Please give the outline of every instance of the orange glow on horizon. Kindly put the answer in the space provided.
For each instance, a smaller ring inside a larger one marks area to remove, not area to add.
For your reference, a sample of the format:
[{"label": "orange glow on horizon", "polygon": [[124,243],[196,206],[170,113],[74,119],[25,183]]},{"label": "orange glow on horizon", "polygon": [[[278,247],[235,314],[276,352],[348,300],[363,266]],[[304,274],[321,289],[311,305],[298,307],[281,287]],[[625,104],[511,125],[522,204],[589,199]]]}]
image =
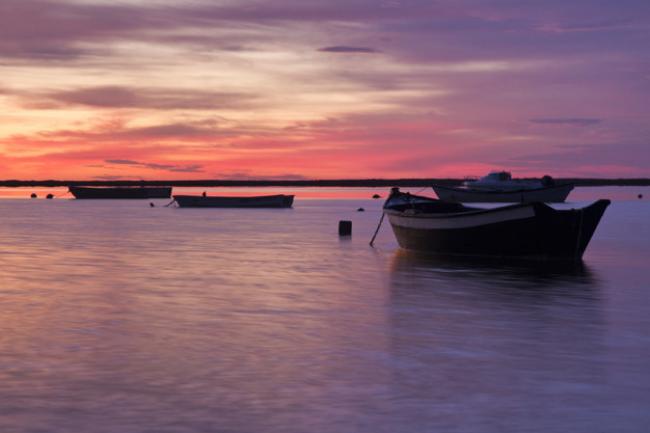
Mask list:
[{"label": "orange glow on horizon", "polygon": [[[533,6],[527,6],[541,22],[531,29],[525,7],[453,7],[443,4],[396,4],[393,12],[363,1],[355,6],[337,0],[316,8],[259,4],[254,8],[235,2],[169,2],[64,0],[43,8],[49,0],[9,0],[0,17],[3,39],[0,50],[0,179],[247,179],[424,178],[479,176],[493,169],[507,169],[517,176],[644,177],[648,172],[647,131],[646,68],[639,60],[646,49],[625,38],[625,30],[614,36],[603,54],[599,27],[572,32],[575,20],[603,21],[595,11],[583,11],[576,17],[569,8],[552,16]],[[612,5],[607,20],[619,13]],[[474,41],[486,41],[479,50]]]}]

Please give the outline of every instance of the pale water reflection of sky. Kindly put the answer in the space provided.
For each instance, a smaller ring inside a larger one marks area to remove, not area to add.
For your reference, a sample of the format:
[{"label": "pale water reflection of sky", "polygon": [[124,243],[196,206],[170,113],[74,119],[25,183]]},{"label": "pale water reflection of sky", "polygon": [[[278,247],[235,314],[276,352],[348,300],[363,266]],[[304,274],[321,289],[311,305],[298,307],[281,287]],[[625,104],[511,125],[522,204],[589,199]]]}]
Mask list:
[{"label": "pale water reflection of sky", "polygon": [[[98,432],[369,432],[422,431],[483,432],[613,431],[629,433],[641,431],[650,421],[645,403],[650,395],[647,360],[650,355],[647,259],[650,233],[648,201],[615,201],[607,210],[581,265],[569,266],[435,259],[400,251],[388,226],[381,230],[374,249],[367,245],[379,219],[381,201],[366,198],[297,200],[293,209],[266,210],[149,208],[147,201],[0,200],[0,297],[3,303],[0,312],[0,431],[13,433],[89,431]],[[341,218],[353,221],[353,237],[340,240],[335,227]]]}]

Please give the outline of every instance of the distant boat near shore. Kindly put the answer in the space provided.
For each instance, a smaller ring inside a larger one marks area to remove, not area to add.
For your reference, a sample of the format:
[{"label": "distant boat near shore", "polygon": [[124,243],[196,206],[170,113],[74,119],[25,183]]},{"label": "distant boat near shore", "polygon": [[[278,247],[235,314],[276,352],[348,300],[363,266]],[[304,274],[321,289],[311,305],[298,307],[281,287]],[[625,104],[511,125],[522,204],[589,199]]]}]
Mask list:
[{"label": "distant boat near shore", "polygon": [[77,199],[143,199],[166,198],[171,197],[172,187],[84,187],[70,186],[68,191]]},{"label": "distant boat near shore", "polygon": [[467,207],[459,203],[448,202],[401,192],[396,187],[383,206],[384,213],[388,218],[400,247],[407,249],[446,255],[490,256],[545,259],[576,260],[581,258],[601,218],[609,204],[610,200],[599,200],[588,206],[580,209],[557,210],[541,202],[515,204],[489,209]]},{"label": "distant boat near shore", "polygon": [[277,195],[253,196],[210,196],[202,195],[198,196],[194,195],[174,195],[174,199],[180,208],[288,208],[292,206],[295,195],[287,195],[279,194]]},{"label": "distant boat near shore", "polygon": [[556,185],[554,180],[549,176],[545,176],[541,179],[525,180],[512,179],[510,172],[493,172],[477,180],[465,181],[462,187],[453,188],[434,184],[433,189],[438,197],[442,200],[452,202],[508,202],[512,203],[547,202],[564,202],[574,187],[571,183]]}]

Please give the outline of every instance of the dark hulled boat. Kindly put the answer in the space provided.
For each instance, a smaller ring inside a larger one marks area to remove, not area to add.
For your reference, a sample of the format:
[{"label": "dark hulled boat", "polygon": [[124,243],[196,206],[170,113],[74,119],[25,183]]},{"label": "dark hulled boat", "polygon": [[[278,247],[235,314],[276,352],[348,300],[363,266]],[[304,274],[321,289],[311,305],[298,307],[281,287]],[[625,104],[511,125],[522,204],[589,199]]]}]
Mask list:
[{"label": "dark hulled boat", "polygon": [[401,192],[395,187],[384,205],[384,212],[387,216],[400,246],[406,249],[424,251],[441,254],[574,260],[581,258],[606,208],[610,204],[610,200],[599,200],[588,206],[580,209],[557,210],[541,202],[515,204],[491,209],[472,208],[459,204]]},{"label": "dark hulled boat", "polygon": [[70,186],[69,190],[76,199],[143,199],[166,198],[171,197],[172,187],[84,187]]},{"label": "dark hulled boat", "polygon": [[276,195],[256,196],[213,196],[179,195],[175,195],[174,198],[179,207],[184,208],[282,208],[287,208],[291,207],[293,203],[294,195],[285,195],[280,194]]}]

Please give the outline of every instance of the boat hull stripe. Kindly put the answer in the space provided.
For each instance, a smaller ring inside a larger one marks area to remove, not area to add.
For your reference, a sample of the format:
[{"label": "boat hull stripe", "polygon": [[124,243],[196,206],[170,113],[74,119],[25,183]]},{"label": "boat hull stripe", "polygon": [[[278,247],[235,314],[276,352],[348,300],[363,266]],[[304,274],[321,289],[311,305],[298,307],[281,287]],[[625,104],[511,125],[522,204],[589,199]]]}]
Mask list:
[{"label": "boat hull stripe", "polygon": [[535,217],[535,210],[533,206],[526,206],[508,209],[498,212],[482,212],[473,214],[459,215],[450,219],[448,215],[444,217],[439,217],[428,215],[406,215],[400,212],[388,210],[386,212],[392,225],[414,229],[457,229],[474,227],[498,223]]}]

